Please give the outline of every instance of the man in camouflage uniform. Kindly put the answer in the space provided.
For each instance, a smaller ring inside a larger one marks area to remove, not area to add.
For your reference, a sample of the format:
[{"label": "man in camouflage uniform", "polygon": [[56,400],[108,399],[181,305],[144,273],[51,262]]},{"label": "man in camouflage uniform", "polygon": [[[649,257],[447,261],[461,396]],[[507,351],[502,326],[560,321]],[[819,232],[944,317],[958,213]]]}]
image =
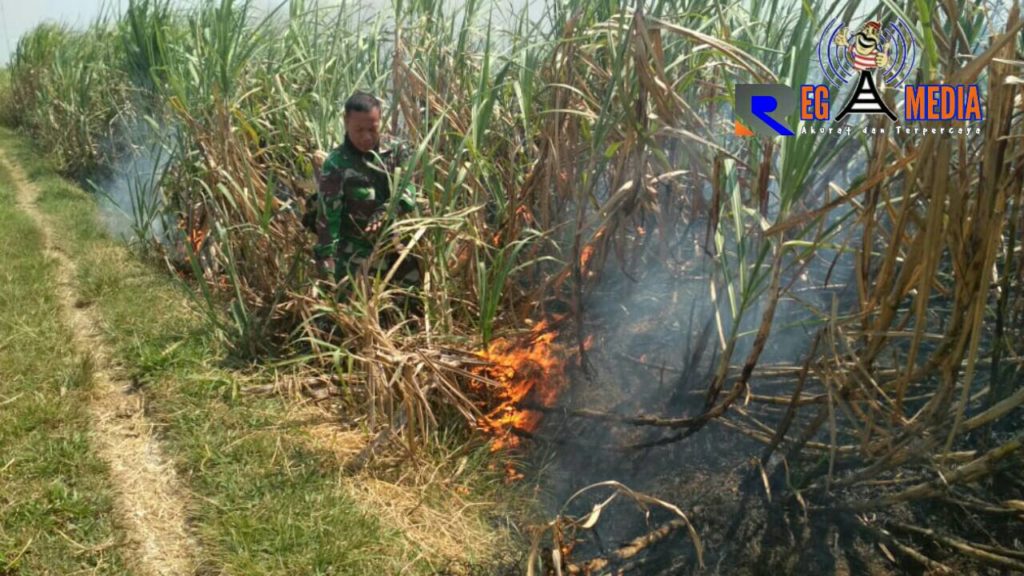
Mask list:
[{"label": "man in camouflage uniform", "polygon": [[[314,251],[318,267],[323,275],[333,272],[335,281],[340,281],[360,271],[373,251],[376,235],[390,218],[415,210],[415,192],[410,183],[392,199],[392,179],[397,187],[395,170],[405,161],[407,154],[397,142],[383,141],[380,134],[381,103],[370,94],[358,92],[346,100],[344,118],[346,133],[344,143],[332,150],[324,162],[320,176],[316,225],[317,241]],[[396,279],[407,286],[417,284],[419,280],[418,268],[410,256],[398,272]],[[390,257],[371,272],[386,271],[394,259]]]}]

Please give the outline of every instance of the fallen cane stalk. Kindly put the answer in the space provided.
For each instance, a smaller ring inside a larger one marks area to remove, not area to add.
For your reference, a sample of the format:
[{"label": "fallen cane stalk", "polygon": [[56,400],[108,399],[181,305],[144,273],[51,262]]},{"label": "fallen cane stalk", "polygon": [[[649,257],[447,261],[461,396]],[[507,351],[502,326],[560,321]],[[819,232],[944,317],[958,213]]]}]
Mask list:
[{"label": "fallen cane stalk", "polygon": [[1017,392],[994,405],[985,411],[963,422],[961,433],[967,432],[988,424],[997,420],[1024,403],[1024,387],[1017,391]]},{"label": "fallen cane stalk", "polygon": [[608,567],[613,564],[629,560],[653,545],[663,540],[678,529],[687,527],[687,521],[680,519],[675,519],[659,527],[650,533],[636,538],[626,545],[620,548],[607,557],[594,559],[580,564],[569,564],[566,568],[567,574],[591,574]]},{"label": "fallen cane stalk", "polygon": [[932,573],[941,574],[952,574],[953,572],[949,567],[924,555],[920,552],[896,539],[891,533],[884,529],[860,523],[858,527],[882,541],[886,542],[894,547],[901,553],[929,569]]},{"label": "fallen cane stalk", "polygon": [[991,473],[999,462],[1012,455],[1024,446],[1024,435],[1020,435],[1000,446],[989,451],[985,455],[947,473],[935,480],[918,484],[898,493],[875,499],[867,502],[850,505],[849,509],[862,511],[886,507],[899,502],[908,501],[937,496],[945,491],[947,487],[954,484],[971,482]]},{"label": "fallen cane stalk", "polygon": [[987,546],[982,547],[976,544],[955,537],[942,535],[933,530],[919,527],[899,522],[886,523],[896,529],[906,532],[927,537],[939,543],[955,549],[961,553],[987,564],[1024,572],[1024,562],[1008,557],[1020,554],[1018,552]]},{"label": "fallen cane stalk", "polygon": [[[622,495],[634,501],[645,513],[649,513],[648,506],[655,505],[674,513],[682,523],[681,526],[685,526],[696,553],[697,564],[702,568],[704,567],[703,544],[695,528],[686,515],[679,507],[669,502],[632,490],[620,482],[612,480],[592,484],[579,490],[567,499],[563,506],[563,513],[572,502],[582,495],[594,489],[609,488],[613,490],[613,495]],[[591,529],[598,520],[605,504],[595,506],[581,526]],[[666,533],[658,539],[665,537]],[[611,501],[610,497],[606,503]],[[646,546],[653,542],[649,542]]]}]

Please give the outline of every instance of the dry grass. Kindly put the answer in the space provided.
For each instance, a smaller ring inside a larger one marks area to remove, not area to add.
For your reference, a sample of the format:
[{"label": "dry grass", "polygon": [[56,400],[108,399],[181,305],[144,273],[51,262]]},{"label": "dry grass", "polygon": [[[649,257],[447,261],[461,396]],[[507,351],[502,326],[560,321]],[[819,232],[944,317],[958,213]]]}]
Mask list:
[{"label": "dry grass", "polygon": [[508,552],[509,540],[493,529],[481,518],[480,509],[493,506],[494,502],[473,502],[456,494],[451,486],[452,491],[430,503],[424,502],[424,492],[437,491],[437,487],[404,486],[364,475],[345,480],[345,485],[364,511],[379,516],[385,523],[398,529],[413,549],[418,550],[439,565],[450,562],[476,562],[490,559]]},{"label": "dry grass", "polygon": [[[500,505],[491,499],[497,495],[489,487],[482,491],[483,482],[490,482],[468,463],[472,455],[412,453],[402,446],[401,438],[386,429],[378,433],[370,433],[364,428],[345,428],[322,407],[297,406],[289,417],[290,422],[306,432],[313,447],[333,454],[340,472],[338,480],[364,513],[377,517],[385,526],[398,532],[407,545],[411,563],[421,559],[438,568],[450,565],[471,565],[511,554],[515,544],[509,529],[495,526],[496,514],[511,511],[509,504]],[[373,443],[380,445],[354,473],[349,472],[353,462],[367,457],[366,449]]]}]

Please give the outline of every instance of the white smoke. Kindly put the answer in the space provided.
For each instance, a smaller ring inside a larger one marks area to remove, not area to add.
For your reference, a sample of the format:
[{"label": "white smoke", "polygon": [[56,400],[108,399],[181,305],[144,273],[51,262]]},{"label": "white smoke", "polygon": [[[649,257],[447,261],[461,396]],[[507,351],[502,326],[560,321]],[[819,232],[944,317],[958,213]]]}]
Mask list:
[{"label": "white smoke", "polygon": [[146,122],[137,122],[133,128],[127,131],[127,143],[119,154],[109,175],[99,181],[91,184],[99,199],[101,218],[106,229],[114,237],[132,243],[166,242],[167,235],[160,184],[172,155],[166,146],[166,130],[161,130]]}]

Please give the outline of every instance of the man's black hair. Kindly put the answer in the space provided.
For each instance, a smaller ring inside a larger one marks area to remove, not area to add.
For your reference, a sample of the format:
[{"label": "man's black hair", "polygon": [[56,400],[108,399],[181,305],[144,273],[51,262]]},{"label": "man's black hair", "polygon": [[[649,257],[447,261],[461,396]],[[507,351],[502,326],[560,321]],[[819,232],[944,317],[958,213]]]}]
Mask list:
[{"label": "man's black hair", "polygon": [[345,115],[354,112],[369,112],[381,109],[381,103],[376,97],[366,92],[359,91],[351,95],[345,102]]}]

